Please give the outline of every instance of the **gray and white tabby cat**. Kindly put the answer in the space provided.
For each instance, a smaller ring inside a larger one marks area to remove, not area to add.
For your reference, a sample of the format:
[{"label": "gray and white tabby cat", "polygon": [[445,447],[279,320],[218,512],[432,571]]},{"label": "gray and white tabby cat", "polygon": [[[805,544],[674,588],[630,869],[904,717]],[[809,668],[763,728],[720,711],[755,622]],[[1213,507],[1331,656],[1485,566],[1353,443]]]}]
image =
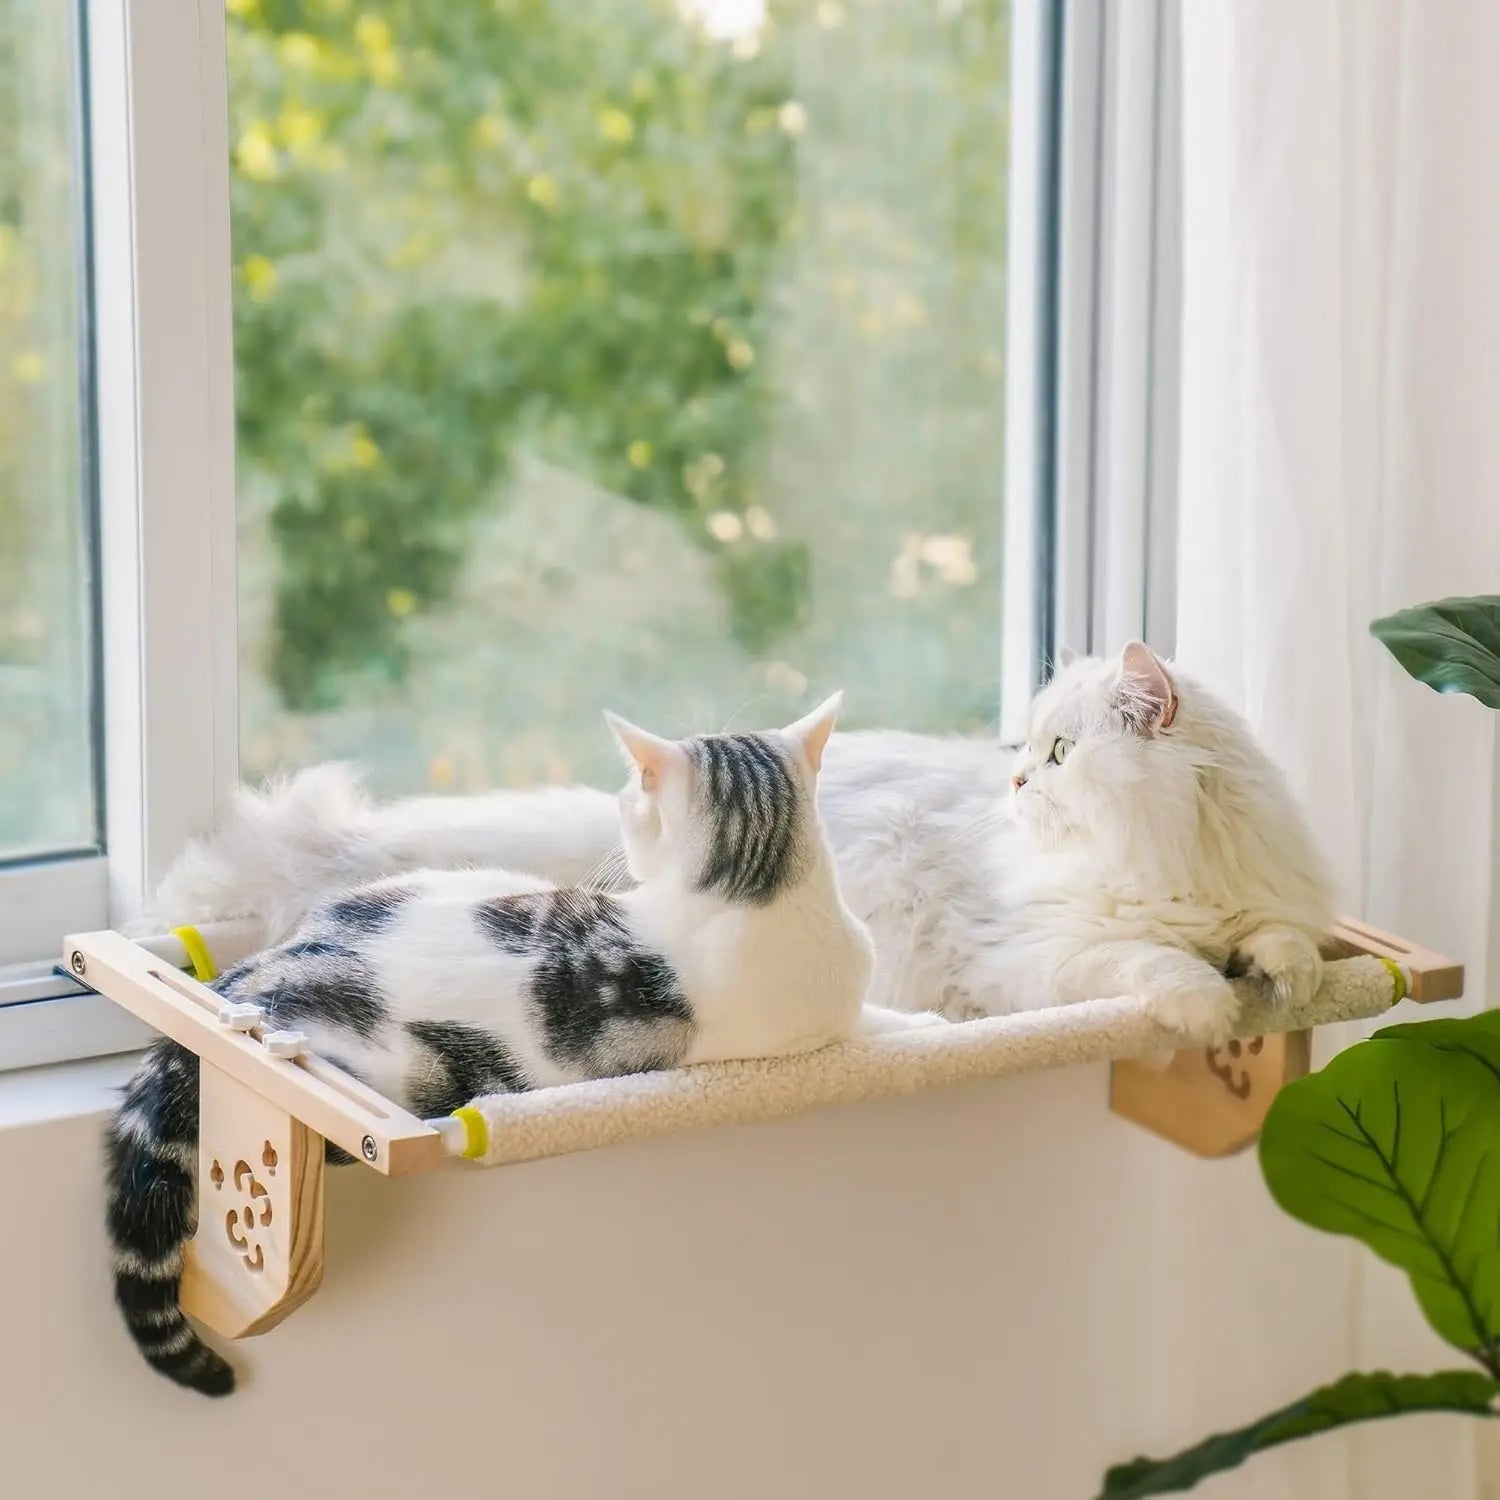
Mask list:
[{"label": "gray and white tabby cat", "polygon": [[[1231,1024],[1238,1002],[1224,971],[1256,976],[1273,999],[1307,998],[1320,982],[1319,939],[1332,918],[1330,883],[1306,823],[1283,778],[1241,718],[1209,691],[1135,641],[1113,659],[1065,657],[1030,708],[1027,745],[878,731],[833,736],[820,779],[820,805],[848,904],[870,927],[878,953],[870,1000],[909,1011],[935,1007],[956,1020],[1132,992],[1148,999],[1163,1020],[1197,1037],[1216,1038]],[[355,881],[423,866],[499,863],[562,880],[574,879],[606,855],[619,835],[610,797],[587,787],[371,802],[346,767],[318,766],[265,793],[242,791],[221,829],[187,849],[164,883],[156,905],[165,923],[254,915],[273,941],[289,932],[311,903]]]},{"label": "gray and white tabby cat", "polygon": [[[918,1017],[861,1010],[873,963],[869,933],[844,903],[814,798],[818,771],[839,703],[837,697],[784,730],[666,741],[611,716],[610,723],[633,769],[615,820],[635,887],[617,895],[493,869],[408,871],[318,903],[287,941],[226,973],[215,987],[226,997],[263,1006],[270,1024],[305,1031],[313,1049],[424,1117],[445,1114],[478,1096],[714,1060],[781,1055],[818,1047],[852,1034],[922,1025]],[[197,1060],[165,1040],[149,1051],[109,1129],[109,1211],[117,1300],[144,1357],[162,1374],[210,1395],[233,1389],[232,1368],[199,1341],[178,1305],[182,1248],[193,1227],[198,1117]]]}]

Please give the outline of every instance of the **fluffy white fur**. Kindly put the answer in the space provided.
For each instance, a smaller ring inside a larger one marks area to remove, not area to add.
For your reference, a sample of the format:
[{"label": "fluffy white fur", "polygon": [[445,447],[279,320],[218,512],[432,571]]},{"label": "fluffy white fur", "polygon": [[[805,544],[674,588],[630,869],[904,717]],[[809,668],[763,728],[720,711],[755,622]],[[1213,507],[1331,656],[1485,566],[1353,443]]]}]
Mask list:
[{"label": "fluffy white fur", "polygon": [[1129,992],[1148,996],[1162,1021],[1215,1040],[1228,1032],[1238,1004],[1222,970],[1232,965],[1260,979],[1274,1000],[1304,1002],[1322,979],[1318,941],[1331,919],[1330,883],[1285,781],[1240,718],[1199,685],[1172,671],[1140,643],[1130,643],[1117,661],[1069,660],[1031,706],[1027,742],[1015,763],[1013,813],[999,846],[999,922],[994,942],[974,954],[962,984],[979,1014]]},{"label": "fluffy white fur", "polygon": [[[714,824],[695,799],[693,766],[683,746],[611,717],[611,725],[634,765],[615,819],[634,886],[618,897],[634,946],[665,958],[692,1009],[693,1037],[683,1063],[779,1056],[821,1047],[861,1030],[861,1007],[873,965],[870,934],[840,897],[831,851],[818,826],[815,808],[817,767],[837,709],[836,699],[778,734],[803,785],[805,861],[798,880],[761,905],[740,904],[695,887]],[[554,887],[544,880],[496,869],[427,870],[391,878],[411,894],[377,935],[363,940],[360,957],[369,964],[393,1018],[401,1022],[432,1019],[469,1024],[501,1038],[535,1088],[579,1081],[578,1069],[561,1064],[531,1016],[531,987],[540,952],[499,949],[474,921],[475,903]],[[419,1049],[390,1042],[402,1029],[386,1027],[373,1039],[359,1040],[341,1027],[319,1028],[315,1019],[307,1023],[315,1045],[344,1057],[379,1089],[398,1099],[419,1060]],[[910,1027],[917,1017],[871,1015],[863,1030]]]},{"label": "fluffy white fur", "polygon": [[[727,902],[722,896],[694,888],[704,866],[713,825],[694,811],[693,767],[682,745],[653,737],[617,718],[610,721],[636,772],[619,795],[619,820],[629,873],[637,885],[619,896],[638,942],[665,956],[691,1002],[697,1030],[685,1063],[774,1056],[813,1049],[850,1036],[859,1028],[873,965],[873,945],[866,925],[851,912],[840,891],[834,858],[816,810],[819,772],[841,700],[836,696],[779,733],[806,794],[805,869],[798,880],[763,906]],[[863,1029],[910,1024],[911,1017],[873,1015]]]},{"label": "fluffy white fur", "polygon": [[[1029,715],[1029,742],[1015,761],[995,742],[883,732],[834,735],[820,777],[820,807],[847,904],[873,931],[877,957],[870,1001],[907,1010],[938,1009],[955,1020],[1123,993],[1148,995],[1163,1019],[1193,1035],[1222,1036],[1236,1005],[1221,968],[1240,960],[1280,999],[1307,998],[1320,979],[1317,939],[1332,917],[1325,870],[1284,781],[1240,718],[1203,688],[1132,642],[1118,660],[1070,659],[1039,695]],[[262,793],[242,791],[223,827],[185,853],[163,887],[157,911],[172,922],[252,915],[265,921],[267,941],[280,940],[317,898],[359,881],[424,865],[500,864],[566,883],[607,862],[619,828],[612,798],[588,787],[371,803],[347,768],[324,765]],[[1060,764],[1051,759],[1058,738],[1071,743]]]},{"label": "fluffy white fur", "polygon": [[501,867],[557,885],[581,884],[619,846],[620,820],[614,797],[591,788],[545,788],[456,797],[419,796],[378,804],[368,796],[352,768],[330,762],[261,790],[239,789],[226,816],[210,836],[191,842],[170,868],[152,904],[156,915],[197,913],[196,921],[250,915],[262,921],[266,945],[285,940],[310,909],[330,896],[373,879],[423,868]]}]

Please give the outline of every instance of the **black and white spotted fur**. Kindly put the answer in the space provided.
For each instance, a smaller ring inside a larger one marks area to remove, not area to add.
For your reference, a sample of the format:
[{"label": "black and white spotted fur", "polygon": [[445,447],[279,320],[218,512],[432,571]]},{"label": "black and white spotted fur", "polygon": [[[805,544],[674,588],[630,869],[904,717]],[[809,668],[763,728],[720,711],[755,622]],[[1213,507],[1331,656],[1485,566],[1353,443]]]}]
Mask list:
[{"label": "black and white spotted fur", "polygon": [[[559,889],[501,871],[424,871],[353,890],[316,908],[288,941],[227,972],[215,986],[225,997],[262,1006],[268,1026],[308,1032],[313,1049],[425,1118],[445,1114],[479,1096],[731,1057],[774,1055],[824,1044],[854,1029],[872,963],[868,935],[842,902],[814,802],[816,770],[837,703],[782,731],[669,742],[611,720],[636,769],[621,799],[622,834],[637,889],[615,894],[584,888]],[[198,1340],[177,1302],[183,1247],[193,1231],[198,1119],[197,1060],[165,1040],[149,1051],[109,1128],[109,1232],[114,1247],[116,1298],[143,1355],[161,1374],[209,1395],[233,1389],[232,1368]]]}]

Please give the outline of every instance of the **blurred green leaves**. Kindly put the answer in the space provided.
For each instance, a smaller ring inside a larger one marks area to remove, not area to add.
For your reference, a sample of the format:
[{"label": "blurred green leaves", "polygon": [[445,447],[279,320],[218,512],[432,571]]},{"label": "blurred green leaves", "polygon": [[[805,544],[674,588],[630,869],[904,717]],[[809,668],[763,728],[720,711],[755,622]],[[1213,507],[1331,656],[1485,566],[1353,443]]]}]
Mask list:
[{"label": "blurred green leaves", "polygon": [[[774,28],[756,50],[724,46],[687,23],[670,0],[607,6],[528,0],[435,5],[414,0],[229,0],[239,440],[243,477],[270,490],[278,570],[269,672],[289,707],[331,707],[352,673],[399,679],[406,666],[402,622],[445,600],[462,560],[470,522],[488,505],[522,446],[644,506],[678,515],[705,547],[719,548],[705,518],[745,512],[756,501],[749,463],[768,409],[762,347],[774,257],[796,224],[787,69]],[[744,533],[718,569],[741,640],[758,648],[806,611],[806,559]]]},{"label": "blurred green leaves", "polygon": [[387,792],[616,775],[597,709],[607,704],[664,727],[783,722],[801,700],[844,685],[853,722],[981,732],[995,719],[1001,613],[1009,0],[574,0],[447,0],[441,5],[382,0],[231,0],[229,25],[238,381],[242,766],[253,777],[326,758],[360,758]]}]

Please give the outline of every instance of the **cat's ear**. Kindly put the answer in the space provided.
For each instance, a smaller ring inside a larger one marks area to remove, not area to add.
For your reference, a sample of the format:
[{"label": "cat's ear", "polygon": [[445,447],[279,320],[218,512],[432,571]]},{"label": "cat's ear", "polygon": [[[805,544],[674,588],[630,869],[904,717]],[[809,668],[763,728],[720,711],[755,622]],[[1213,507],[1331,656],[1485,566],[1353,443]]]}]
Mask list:
[{"label": "cat's ear", "polygon": [[1055,671],[1066,670],[1078,660],[1079,654],[1068,646],[1062,646],[1057,653]]},{"label": "cat's ear", "polygon": [[783,733],[799,746],[809,765],[815,773],[820,769],[825,748],[836,721],[842,702],[842,692],[836,692],[810,713],[785,728]]},{"label": "cat's ear", "polygon": [[1139,723],[1146,733],[1154,733],[1171,727],[1178,710],[1178,697],[1172,680],[1161,660],[1141,641],[1131,641],[1123,648],[1120,660],[1120,696],[1128,715]]},{"label": "cat's ear", "polygon": [[678,743],[656,736],[606,709],[604,718],[629,762],[640,770],[642,789],[648,792],[654,791],[662,778],[685,758],[685,752]]}]

